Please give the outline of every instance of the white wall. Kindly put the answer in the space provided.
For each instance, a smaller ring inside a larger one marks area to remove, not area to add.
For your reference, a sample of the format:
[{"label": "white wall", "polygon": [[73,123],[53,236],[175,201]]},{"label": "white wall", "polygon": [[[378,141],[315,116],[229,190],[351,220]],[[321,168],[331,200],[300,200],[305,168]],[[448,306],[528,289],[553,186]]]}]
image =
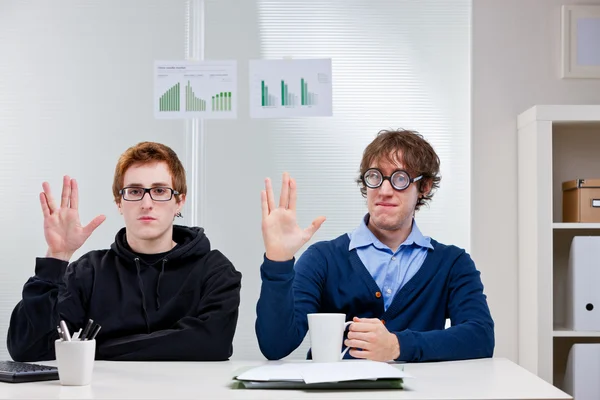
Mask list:
[{"label": "white wall", "polygon": [[472,40],[472,254],[482,275],[493,317],[496,323],[496,355],[518,361],[517,322],[517,141],[516,115],[535,104],[600,104],[600,80],[560,80],[560,7],[564,4],[600,4],[600,0],[587,0],[583,2],[563,0],[473,0]]}]

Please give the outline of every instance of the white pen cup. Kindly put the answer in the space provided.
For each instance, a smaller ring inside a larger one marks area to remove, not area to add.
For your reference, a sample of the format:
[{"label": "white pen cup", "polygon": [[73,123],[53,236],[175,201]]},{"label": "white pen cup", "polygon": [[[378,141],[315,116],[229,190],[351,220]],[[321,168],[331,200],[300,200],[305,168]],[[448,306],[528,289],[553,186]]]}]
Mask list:
[{"label": "white pen cup", "polygon": [[59,378],[61,385],[70,386],[84,386],[91,384],[95,357],[96,343],[95,339],[91,340],[81,340],[63,341],[59,339],[55,341],[55,349]]},{"label": "white pen cup", "polygon": [[346,315],[342,313],[313,313],[307,315],[310,335],[312,360],[319,363],[336,362],[341,360],[349,349],[347,348],[341,352],[345,328],[353,323],[350,321],[346,322]]}]

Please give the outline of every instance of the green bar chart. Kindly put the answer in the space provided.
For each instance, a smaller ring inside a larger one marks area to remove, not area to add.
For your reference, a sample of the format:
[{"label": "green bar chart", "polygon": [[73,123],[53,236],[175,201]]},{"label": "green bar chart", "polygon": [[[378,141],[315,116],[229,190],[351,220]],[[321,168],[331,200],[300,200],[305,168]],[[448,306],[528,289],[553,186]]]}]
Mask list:
[{"label": "green bar chart", "polygon": [[168,89],[159,99],[159,112],[169,112],[180,111],[180,83],[177,83]]},{"label": "green bar chart", "polygon": [[285,107],[292,107],[298,105],[298,100],[297,95],[292,92],[288,91],[288,85],[285,80],[281,80],[281,105]]},{"label": "green bar chart", "polygon": [[261,82],[261,106],[264,107],[276,107],[279,103],[279,99],[274,95],[269,93],[269,89],[268,85],[266,85],[264,80],[262,81]]},{"label": "green bar chart", "polygon": [[250,93],[250,118],[284,118],[322,116],[329,116],[333,115],[332,102],[332,59],[290,59],[279,60],[259,59],[249,61]]},{"label": "green bar chart", "polygon": [[233,60],[183,61],[164,61],[156,60],[155,64],[154,89],[154,114],[156,119],[230,119],[237,118],[237,61]]},{"label": "green bar chart", "polygon": [[190,84],[189,79],[186,86],[186,111],[206,111],[206,101],[198,97],[196,97],[194,92]]},{"label": "green bar chart", "polygon": [[308,88],[308,84],[304,78],[300,78],[301,96],[301,105],[304,106],[311,106],[316,105],[318,104],[317,100],[318,96],[314,93],[309,91]]},{"label": "green bar chart", "polygon": [[232,111],[232,92],[221,92],[212,96],[212,108],[211,108],[213,112],[228,111]]}]

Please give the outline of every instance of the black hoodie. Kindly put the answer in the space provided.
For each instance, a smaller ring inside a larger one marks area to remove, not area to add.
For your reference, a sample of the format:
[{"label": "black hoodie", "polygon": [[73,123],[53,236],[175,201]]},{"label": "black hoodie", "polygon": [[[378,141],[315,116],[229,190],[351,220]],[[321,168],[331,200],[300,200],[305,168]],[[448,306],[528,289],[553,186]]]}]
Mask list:
[{"label": "black hoodie", "polygon": [[13,310],[7,340],[7,348],[15,361],[35,361],[55,359],[54,341],[58,338],[57,327],[61,319],[65,320],[71,333],[84,327],[89,318],[102,326],[96,338],[97,344],[96,359],[117,360],[183,360],[194,361],[227,360],[232,354],[232,342],[237,322],[240,297],[241,275],[223,254],[211,248],[202,228],[174,226],[173,239],[178,245],[159,258],[135,254],[127,245],[124,228],[117,234],[110,250],[90,251],[72,264],[53,258],[36,258],[35,274],[24,286],[22,299]]}]

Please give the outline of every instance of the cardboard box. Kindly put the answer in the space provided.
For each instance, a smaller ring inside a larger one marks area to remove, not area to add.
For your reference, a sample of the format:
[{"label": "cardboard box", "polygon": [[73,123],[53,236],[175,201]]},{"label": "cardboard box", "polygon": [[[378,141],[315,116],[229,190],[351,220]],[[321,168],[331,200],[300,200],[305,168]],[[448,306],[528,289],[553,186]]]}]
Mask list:
[{"label": "cardboard box", "polygon": [[576,179],[562,183],[563,195],[563,222],[585,222],[600,223],[600,179]]}]

